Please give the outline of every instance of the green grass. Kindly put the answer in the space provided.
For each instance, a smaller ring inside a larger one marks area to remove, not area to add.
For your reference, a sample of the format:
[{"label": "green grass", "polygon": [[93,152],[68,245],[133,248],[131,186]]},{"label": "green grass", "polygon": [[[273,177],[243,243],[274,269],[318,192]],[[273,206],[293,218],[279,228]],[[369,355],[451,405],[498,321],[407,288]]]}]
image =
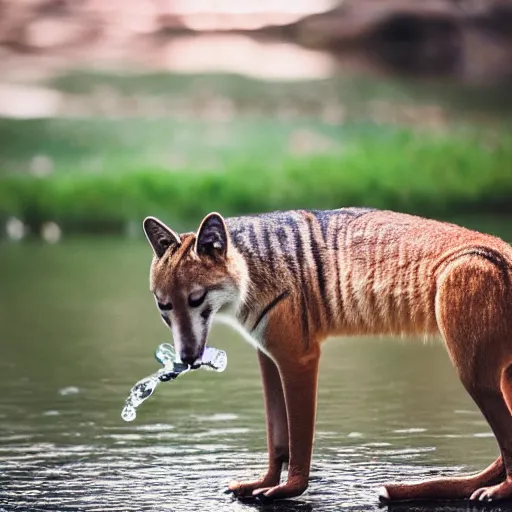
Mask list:
[{"label": "green grass", "polygon": [[[68,231],[122,230],[130,222],[139,223],[145,215],[159,215],[178,229],[192,228],[206,212],[216,210],[227,216],[287,208],[332,208],[362,205],[398,210],[438,217],[471,214],[512,215],[512,134],[508,132],[498,136],[468,128],[442,133],[357,124],[340,127],[327,127],[306,120],[292,123],[245,119],[224,125],[164,120],[121,120],[117,121],[89,120],[1,121],[0,128],[2,147],[0,153],[0,217],[14,215],[23,219],[35,228],[46,220],[56,221]],[[295,154],[289,144],[296,130],[307,130],[333,142],[329,149],[303,156]],[[31,158],[38,153],[48,155],[55,169],[48,176],[40,177],[29,172]]]},{"label": "green grass", "polygon": [[[265,82],[232,75],[201,75],[137,74],[75,71],[51,79],[45,84],[61,92],[87,118],[26,120],[21,121],[0,119],[0,222],[11,215],[21,218],[35,230],[45,221],[57,221],[67,232],[124,231],[147,215],[161,216],[177,229],[192,229],[206,212],[216,210],[227,216],[289,208],[335,208],[343,206],[373,206],[444,218],[470,215],[512,215],[512,130],[505,113],[512,108],[511,94],[473,88],[391,79],[343,76],[325,80],[297,82]],[[441,117],[424,106],[443,106]],[[467,124],[485,119],[486,127]],[[399,128],[388,123],[400,123],[410,126]],[[502,116],[493,116],[498,104]]]},{"label": "green grass", "polygon": [[31,160],[38,155],[44,155],[50,159],[56,172],[87,172],[102,171],[106,172],[136,170],[145,167],[168,169],[202,170],[222,167],[227,164],[237,166],[257,159],[262,167],[272,166],[287,154],[292,135],[304,130],[325,139],[338,148],[346,129],[332,126],[326,126],[308,120],[280,121],[263,118],[245,119],[235,118],[225,123],[210,121],[166,119],[92,119],[46,119],[26,121],[0,120],[0,174],[26,172],[31,169]]}]

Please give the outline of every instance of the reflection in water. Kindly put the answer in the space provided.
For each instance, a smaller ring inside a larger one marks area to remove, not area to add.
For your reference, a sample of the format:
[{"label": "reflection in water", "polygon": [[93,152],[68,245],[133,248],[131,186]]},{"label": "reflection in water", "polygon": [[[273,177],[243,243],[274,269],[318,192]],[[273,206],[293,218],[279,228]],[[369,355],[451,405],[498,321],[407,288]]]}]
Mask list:
[{"label": "reflection in water", "polygon": [[328,11],[338,4],[337,0],[296,0],[292,2],[275,2],[275,0],[245,0],[241,2],[237,0],[217,0],[213,2],[205,2],[201,0],[174,0],[171,12],[178,17],[185,26],[195,31],[248,30],[252,30],[273,25],[282,25],[295,22],[309,15]]},{"label": "reflection in water", "polygon": [[270,80],[283,79],[287,80],[328,78],[334,74],[336,64],[333,57],[323,52],[306,49],[292,43],[280,42],[259,41],[249,36],[237,35],[212,34],[197,36],[182,36],[173,38],[164,45],[160,45],[151,53],[150,64],[176,73],[200,73],[217,72],[236,73],[246,76]]},{"label": "reflection in water", "polygon": [[295,502],[265,507],[252,503],[241,503],[222,493],[230,479],[252,478],[264,471],[266,463],[264,414],[260,380],[254,350],[227,326],[215,326],[209,343],[228,352],[229,364],[224,373],[194,372],[186,379],[178,379],[148,401],[135,422],[126,425],[118,414],[134,380],[154,370],[153,349],[158,342],[168,340],[168,333],[159,319],[146,284],[151,251],[141,242],[82,241],[53,246],[11,245],[0,246],[0,267],[3,271],[0,292],[0,386],[4,391],[0,398],[0,510],[79,510],[83,511],[202,510],[378,510],[376,487],[387,481],[479,470],[495,457],[496,447],[487,425],[460,385],[441,345],[407,341],[354,339],[334,340],[325,346],[321,370],[317,429],[311,483],[307,493]]}]

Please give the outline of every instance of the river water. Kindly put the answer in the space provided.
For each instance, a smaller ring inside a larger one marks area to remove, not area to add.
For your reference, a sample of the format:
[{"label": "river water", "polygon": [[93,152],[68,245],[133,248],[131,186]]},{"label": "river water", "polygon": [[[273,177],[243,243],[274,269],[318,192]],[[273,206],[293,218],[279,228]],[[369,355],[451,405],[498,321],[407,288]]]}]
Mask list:
[{"label": "river water", "polygon": [[209,343],[228,352],[228,368],[223,374],[199,371],[158,387],[153,397],[142,405],[134,422],[126,424],[119,415],[130,388],[139,379],[159,369],[152,355],[157,345],[171,338],[159,317],[148,287],[149,248],[141,241],[82,239],[49,246],[29,242],[21,245],[0,244],[0,511],[22,510],[91,511],[231,510],[377,510],[376,488],[384,482],[479,470],[497,455],[497,447],[487,424],[459,383],[441,343],[402,339],[334,339],[324,345],[321,367],[317,429],[310,487],[306,494],[292,502],[263,507],[239,502],[222,493],[230,479],[254,478],[264,471],[266,463],[264,411],[255,350],[227,326],[215,325]]}]

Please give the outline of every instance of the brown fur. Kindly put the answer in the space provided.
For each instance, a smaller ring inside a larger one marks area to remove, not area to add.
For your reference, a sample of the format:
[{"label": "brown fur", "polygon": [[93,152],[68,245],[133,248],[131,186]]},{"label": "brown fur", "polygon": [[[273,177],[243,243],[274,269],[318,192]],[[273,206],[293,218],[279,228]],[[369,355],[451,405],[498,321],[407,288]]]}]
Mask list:
[{"label": "brown fur", "polygon": [[[512,248],[500,239],[452,225],[394,212],[358,209],[342,209],[328,212],[293,211],[224,220],[213,213],[203,221],[197,236],[192,233],[181,235],[180,242],[167,249],[158,245],[161,226],[155,225],[150,240],[156,253],[151,272],[152,290],[171,298],[186,317],[182,291],[195,284],[209,290],[229,285],[237,291],[235,314],[239,322],[256,339],[264,388],[267,419],[269,468],[265,477],[253,482],[233,482],[229,488],[238,496],[253,494],[266,499],[295,496],[303,492],[308,484],[314,432],[318,364],[321,342],[331,335],[441,335],[462,382],[483,413],[497,437],[502,455],[480,475],[408,484],[387,485],[381,492],[381,499],[448,498],[498,499],[512,496]],[[281,465],[289,461],[288,482],[279,485]]]},{"label": "brown fur", "polygon": [[151,290],[155,289],[158,285],[159,290],[172,296],[174,292],[188,286],[191,281],[190,276],[193,275],[196,282],[211,282],[218,283],[224,280],[229,276],[230,262],[222,260],[218,262],[211,259],[200,259],[197,254],[191,250],[195,242],[195,234],[189,233],[181,235],[182,245],[174,250],[167,253],[160,259],[156,258],[151,268]]}]

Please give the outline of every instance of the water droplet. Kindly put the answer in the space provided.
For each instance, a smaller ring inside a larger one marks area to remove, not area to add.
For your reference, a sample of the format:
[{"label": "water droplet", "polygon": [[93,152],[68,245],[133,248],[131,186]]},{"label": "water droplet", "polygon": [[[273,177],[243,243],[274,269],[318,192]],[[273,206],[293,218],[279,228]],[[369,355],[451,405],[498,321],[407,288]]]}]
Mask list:
[{"label": "water droplet", "polygon": [[128,422],[133,421],[136,417],[136,408],[131,405],[125,405],[125,406],[122,411],[121,416],[123,420]]},{"label": "water droplet", "polygon": [[161,343],[158,347],[155,353],[155,357],[161,364],[165,366],[173,364],[176,359],[176,355],[175,350],[172,344],[168,343]]}]

